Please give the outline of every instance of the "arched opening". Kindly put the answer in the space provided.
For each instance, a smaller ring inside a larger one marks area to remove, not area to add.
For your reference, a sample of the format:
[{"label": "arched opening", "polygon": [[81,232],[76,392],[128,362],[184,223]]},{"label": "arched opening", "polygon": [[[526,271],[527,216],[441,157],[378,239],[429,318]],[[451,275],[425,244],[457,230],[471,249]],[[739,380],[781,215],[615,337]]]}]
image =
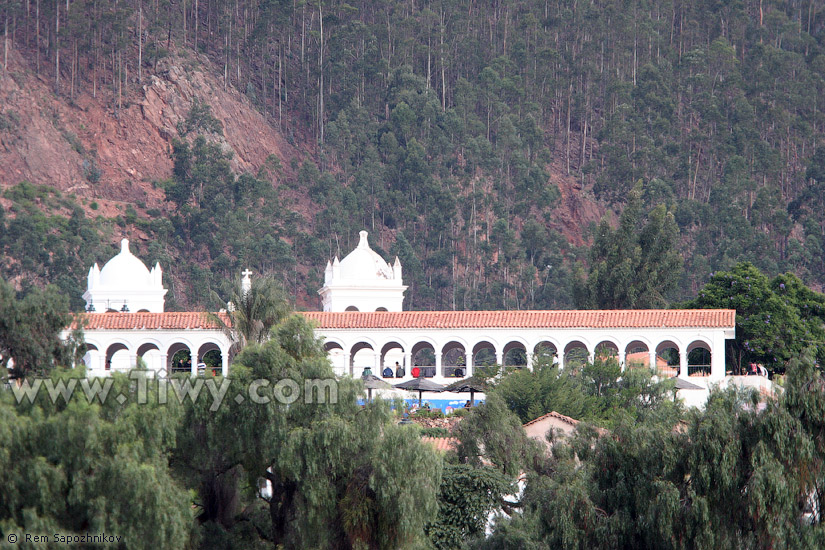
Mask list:
[{"label": "arched opening", "polygon": [[404,376],[406,372],[404,361],[404,350],[400,343],[396,342],[389,342],[382,347],[381,352],[381,359],[380,364],[382,368],[381,376],[385,378],[400,378]]},{"label": "arched opening", "polygon": [[551,342],[546,341],[542,341],[535,346],[534,351],[533,363],[534,367],[538,365],[551,365],[555,363],[558,352],[556,345]]},{"label": "arched opening", "polygon": [[596,345],[595,350],[594,357],[603,360],[607,360],[612,359],[618,362],[618,357],[619,351],[618,347],[614,342],[605,340]]},{"label": "arched opening", "polygon": [[129,351],[126,345],[122,343],[116,343],[111,345],[107,348],[105,366],[105,370],[109,371],[112,370],[124,371],[132,368]]},{"label": "arched opening", "polygon": [[97,346],[93,344],[86,342],[86,352],[83,358],[83,362],[85,365],[88,371],[92,371],[96,370],[100,368],[100,352]]},{"label": "arched opening", "polygon": [[169,374],[184,373],[191,373],[192,358],[191,353],[187,345],[182,343],[175,343],[170,346],[167,352],[167,358],[168,362],[167,369]]},{"label": "arched opening", "polygon": [[357,312],[360,310],[355,306],[348,306],[345,310],[345,311],[350,312]]},{"label": "arched opening", "polygon": [[662,377],[670,378],[678,375],[680,359],[679,348],[677,344],[671,341],[663,341],[657,345],[656,349],[657,365],[657,374]]},{"label": "arched opening", "polygon": [[502,357],[503,367],[522,368],[527,366],[527,361],[526,348],[521,342],[515,341],[511,341],[504,345]]},{"label": "arched opening", "polygon": [[381,374],[374,372],[376,364],[376,352],[371,344],[364,342],[359,342],[352,347],[350,354],[350,359],[349,372],[354,377],[360,377],[367,372],[377,376]]},{"label": "arched opening", "polygon": [[197,371],[199,375],[209,374],[210,373],[215,376],[220,374],[222,369],[222,355],[219,346],[214,343],[206,343],[200,347],[197,354],[198,358],[197,367]]},{"label": "arched opening", "polygon": [[343,347],[339,344],[335,342],[324,342],[324,348],[332,365],[334,372],[341,374],[349,373],[349,366],[346,362]]},{"label": "arched opening", "polygon": [[495,346],[490,342],[486,341],[481,341],[474,345],[472,353],[473,360],[474,372],[478,372],[481,377],[486,375],[485,371],[494,366],[498,363]]},{"label": "arched opening", "polygon": [[451,341],[442,348],[442,368],[444,377],[464,377],[467,371],[466,367],[467,361],[464,345],[455,341]]},{"label": "arched opening", "polygon": [[156,372],[164,368],[159,347],[154,343],[145,343],[138,347],[137,356],[144,367],[148,370]]},{"label": "arched opening", "polygon": [[693,341],[687,348],[688,376],[710,376],[711,372],[711,363],[712,353],[708,344],[702,341]]},{"label": "arched opening", "polygon": [[434,377],[436,373],[435,358],[435,350],[432,344],[425,342],[418,342],[413,347],[411,351],[411,359],[412,365],[410,373],[414,378],[417,374],[422,377]]},{"label": "arched opening", "polygon": [[145,309],[142,309],[138,310],[138,313],[149,313],[149,310],[144,308]]},{"label": "arched opening", "polygon": [[589,351],[586,345],[580,341],[572,341],[565,346],[564,351],[564,368],[579,369],[588,363],[590,359]]},{"label": "arched opening", "polygon": [[625,362],[627,368],[651,368],[650,363],[650,354],[648,346],[644,342],[636,340],[628,344],[625,349]]},{"label": "arched opening", "polygon": [[386,307],[379,307],[374,311],[379,312],[386,312],[388,311]]}]

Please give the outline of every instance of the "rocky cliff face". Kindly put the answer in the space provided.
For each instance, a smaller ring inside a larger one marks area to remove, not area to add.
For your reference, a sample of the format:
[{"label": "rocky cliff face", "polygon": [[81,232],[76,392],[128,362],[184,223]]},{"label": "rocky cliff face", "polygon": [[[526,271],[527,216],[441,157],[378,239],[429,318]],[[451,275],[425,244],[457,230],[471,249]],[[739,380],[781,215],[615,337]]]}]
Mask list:
[{"label": "rocky cliff face", "polygon": [[195,98],[206,102],[223,127],[222,145],[234,153],[232,164],[236,172],[256,171],[271,154],[283,162],[297,153],[243,95],[231,88],[226,90],[212,75],[199,68],[209,64],[208,58],[190,53],[162,60],[140,86],[133,80],[118,109],[111,90],[92,90],[85,83],[72,98],[54,94],[52,82],[37,76],[19,52],[11,52],[9,70],[0,77],[0,180],[4,187],[26,180],[36,184],[45,184],[104,204],[108,201],[158,205],[164,194],[151,183],[169,177],[173,167],[170,159],[171,141],[178,136],[179,123],[184,120]]},{"label": "rocky cliff face", "polygon": [[[170,155],[174,138],[178,138],[195,101],[206,103],[222,128],[208,137],[233,154],[231,165],[236,174],[247,172],[256,174],[272,155],[283,169],[268,176],[273,184],[290,183],[280,189],[290,216],[298,229],[311,234],[314,214],[319,209],[308,189],[301,188],[291,167],[318,156],[313,143],[300,137],[300,124],[293,122],[297,144],[288,143],[275,122],[259,111],[246,96],[230,86],[226,89],[209,57],[184,49],[158,61],[152,71],[147,69],[139,83],[133,70],[119,100],[109,83],[76,82],[72,93],[63,81],[59,95],[54,92],[54,75],[36,74],[28,55],[14,50],[10,51],[8,71],[0,72],[0,202],[7,208],[11,203],[2,197],[2,189],[24,181],[49,186],[78,197],[79,203],[90,209],[86,217],[117,218],[130,205],[141,219],[152,209],[169,212],[170,204],[164,204],[164,193],[156,183],[172,176],[173,165]],[[605,211],[574,176],[568,176],[561,165],[550,165],[551,184],[557,185],[562,194],[552,214],[539,220],[562,233],[573,246],[585,245],[588,224],[598,221]],[[138,227],[126,227],[104,237],[114,243],[125,235],[146,245],[153,238]],[[316,294],[296,284],[292,290],[299,305],[312,309],[318,306]],[[388,250],[395,237],[395,230],[380,226],[370,229],[377,240]],[[306,276],[319,267],[299,256],[294,272]],[[184,288],[190,283],[182,273],[171,269],[167,275]],[[293,246],[294,235],[289,232],[279,237]],[[178,307],[192,306],[182,297]],[[197,261],[196,257],[187,257],[185,261]]]}]

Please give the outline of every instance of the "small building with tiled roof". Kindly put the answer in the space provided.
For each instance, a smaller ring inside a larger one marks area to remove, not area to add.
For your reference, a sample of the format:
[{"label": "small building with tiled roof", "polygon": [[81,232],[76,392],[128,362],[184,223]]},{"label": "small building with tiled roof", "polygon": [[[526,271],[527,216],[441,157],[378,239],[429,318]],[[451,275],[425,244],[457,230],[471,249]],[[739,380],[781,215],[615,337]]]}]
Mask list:
[{"label": "small building with tiled roof", "polygon": [[546,436],[550,430],[559,431],[566,436],[570,436],[579,424],[578,420],[572,418],[553,411],[528,422],[523,425],[526,435],[533,439],[546,444],[547,442]]},{"label": "small building with tiled roof", "polygon": [[432,446],[436,451],[443,452],[451,451],[456,449],[458,445],[458,439],[454,437],[440,437],[422,436],[421,440],[424,443]]}]

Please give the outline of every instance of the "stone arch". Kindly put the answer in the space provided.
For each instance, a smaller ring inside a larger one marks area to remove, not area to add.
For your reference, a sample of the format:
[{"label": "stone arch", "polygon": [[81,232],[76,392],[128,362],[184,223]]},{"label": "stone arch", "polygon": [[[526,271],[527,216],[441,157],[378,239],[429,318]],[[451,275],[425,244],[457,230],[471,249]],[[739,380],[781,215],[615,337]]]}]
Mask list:
[{"label": "stone arch", "polygon": [[137,349],[136,355],[143,363],[148,370],[156,372],[165,368],[162,360],[161,343],[155,340],[151,340],[149,341],[144,341]]},{"label": "stone arch", "polygon": [[442,359],[442,368],[444,377],[463,377],[467,371],[467,363],[466,344],[458,339],[454,339],[441,347]]},{"label": "stone arch", "polygon": [[[198,373],[200,374],[202,370],[211,369],[213,374],[217,374],[221,372],[223,359],[223,351],[217,343],[209,341],[204,343],[198,348],[197,355],[197,365]],[[200,366],[204,364],[204,368]]]},{"label": "stone arch", "polygon": [[161,347],[159,343],[155,341],[148,341],[143,343],[138,347],[136,352],[137,356],[141,357],[151,350],[156,350],[160,351]]},{"label": "stone arch", "polygon": [[84,355],[82,360],[88,371],[95,370],[100,368],[100,351],[97,345],[93,343],[87,342],[85,344],[86,348],[86,352]]},{"label": "stone arch", "polygon": [[559,353],[558,351],[559,347],[557,343],[549,339],[543,339],[534,345],[533,352],[533,361],[534,365],[538,361],[546,358],[550,364],[556,363]]},{"label": "stone arch", "polygon": [[586,343],[580,339],[574,339],[567,343],[564,348],[563,357],[563,365],[567,368],[579,368],[585,365],[590,359],[590,351]]},{"label": "stone arch", "polygon": [[472,350],[473,362],[473,367],[481,367],[495,365],[498,361],[496,352],[497,348],[495,344],[492,340],[483,340],[478,342],[474,345]]},{"label": "stone arch", "polygon": [[[376,365],[376,346],[374,342],[362,339],[350,348],[348,371],[352,376],[361,376],[368,367],[372,371]],[[373,372],[374,376],[380,373]]]},{"label": "stone arch", "polygon": [[649,344],[639,339],[629,342],[625,347],[625,363],[628,368],[651,368],[650,361],[650,348]]},{"label": "stone arch", "polygon": [[344,349],[344,344],[336,339],[332,339],[326,338],[323,343],[323,346],[333,367],[333,370],[337,373],[349,373],[349,369],[344,358],[345,354]]},{"label": "stone arch", "polygon": [[507,342],[504,346],[502,352],[502,360],[503,366],[516,367],[525,367],[528,365],[527,354],[527,344],[522,340],[518,339],[514,339]]},{"label": "stone arch", "polygon": [[352,305],[349,305],[345,310],[345,311],[350,312],[358,312],[359,310],[356,306]]},{"label": "stone arch", "polygon": [[687,352],[687,366],[688,376],[710,376],[711,372],[712,356],[712,347],[709,343],[702,339],[693,340],[686,348]]},{"label": "stone arch", "polygon": [[604,339],[597,344],[594,348],[594,357],[613,358],[618,361],[619,353],[619,345],[611,339]]},{"label": "stone arch", "polygon": [[131,367],[131,351],[128,343],[120,341],[115,341],[106,348],[105,363],[105,370],[126,370]]},{"label": "stone arch", "polygon": [[411,361],[410,373],[412,374],[414,369],[418,368],[419,375],[425,377],[431,377],[435,376],[436,366],[435,355],[437,348],[434,342],[427,339],[421,339],[412,346],[410,355]]},{"label": "stone arch", "polygon": [[[192,356],[192,347],[191,343],[178,341],[170,345],[167,350],[167,369],[170,374],[185,372],[191,372],[191,363],[194,358]],[[188,355],[188,365],[186,359]]]},{"label": "stone arch", "polygon": [[384,376],[384,372],[388,367],[391,372],[387,378],[391,378],[396,377],[396,372],[401,368],[401,376],[405,373],[404,364],[404,354],[405,348],[403,344],[397,340],[393,340],[384,344],[381,348],[380,363],[381,373],[374,373],[378,376]]},{"label": "stone arch", "polygon": [[328,339],[324,341],[323,346],[325,351],[329,352],[334,349],[341,350],[343,353],[344,345],[340,341]]},{"label": "stone arch", "polygon": [[[665,340],[658,343],[656,347],[657,367],[657,372],[660,376],[667,377],[677,376],[679,374],[680,352],[680,347],[678,343],[673,340]],[[668,364],[666,365],[660,365],[662,359]]]}]

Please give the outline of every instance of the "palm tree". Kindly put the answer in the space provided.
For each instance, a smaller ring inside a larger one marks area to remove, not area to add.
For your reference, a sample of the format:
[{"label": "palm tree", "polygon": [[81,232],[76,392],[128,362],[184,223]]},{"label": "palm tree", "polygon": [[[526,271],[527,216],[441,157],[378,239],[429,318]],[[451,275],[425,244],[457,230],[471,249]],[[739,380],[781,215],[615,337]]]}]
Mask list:
[{"label": "palm tree", "polygon": [[269,339],[272,327],[284,320],[291,312],[283,286],[271,276],[257,278],[250,282],[247,271],[241,284],[237,286],[228,304],[226,316],[209,313],[210,319],[218,325],[233,342],[233,347],[236,353],[249,344],[260,344]]}]

